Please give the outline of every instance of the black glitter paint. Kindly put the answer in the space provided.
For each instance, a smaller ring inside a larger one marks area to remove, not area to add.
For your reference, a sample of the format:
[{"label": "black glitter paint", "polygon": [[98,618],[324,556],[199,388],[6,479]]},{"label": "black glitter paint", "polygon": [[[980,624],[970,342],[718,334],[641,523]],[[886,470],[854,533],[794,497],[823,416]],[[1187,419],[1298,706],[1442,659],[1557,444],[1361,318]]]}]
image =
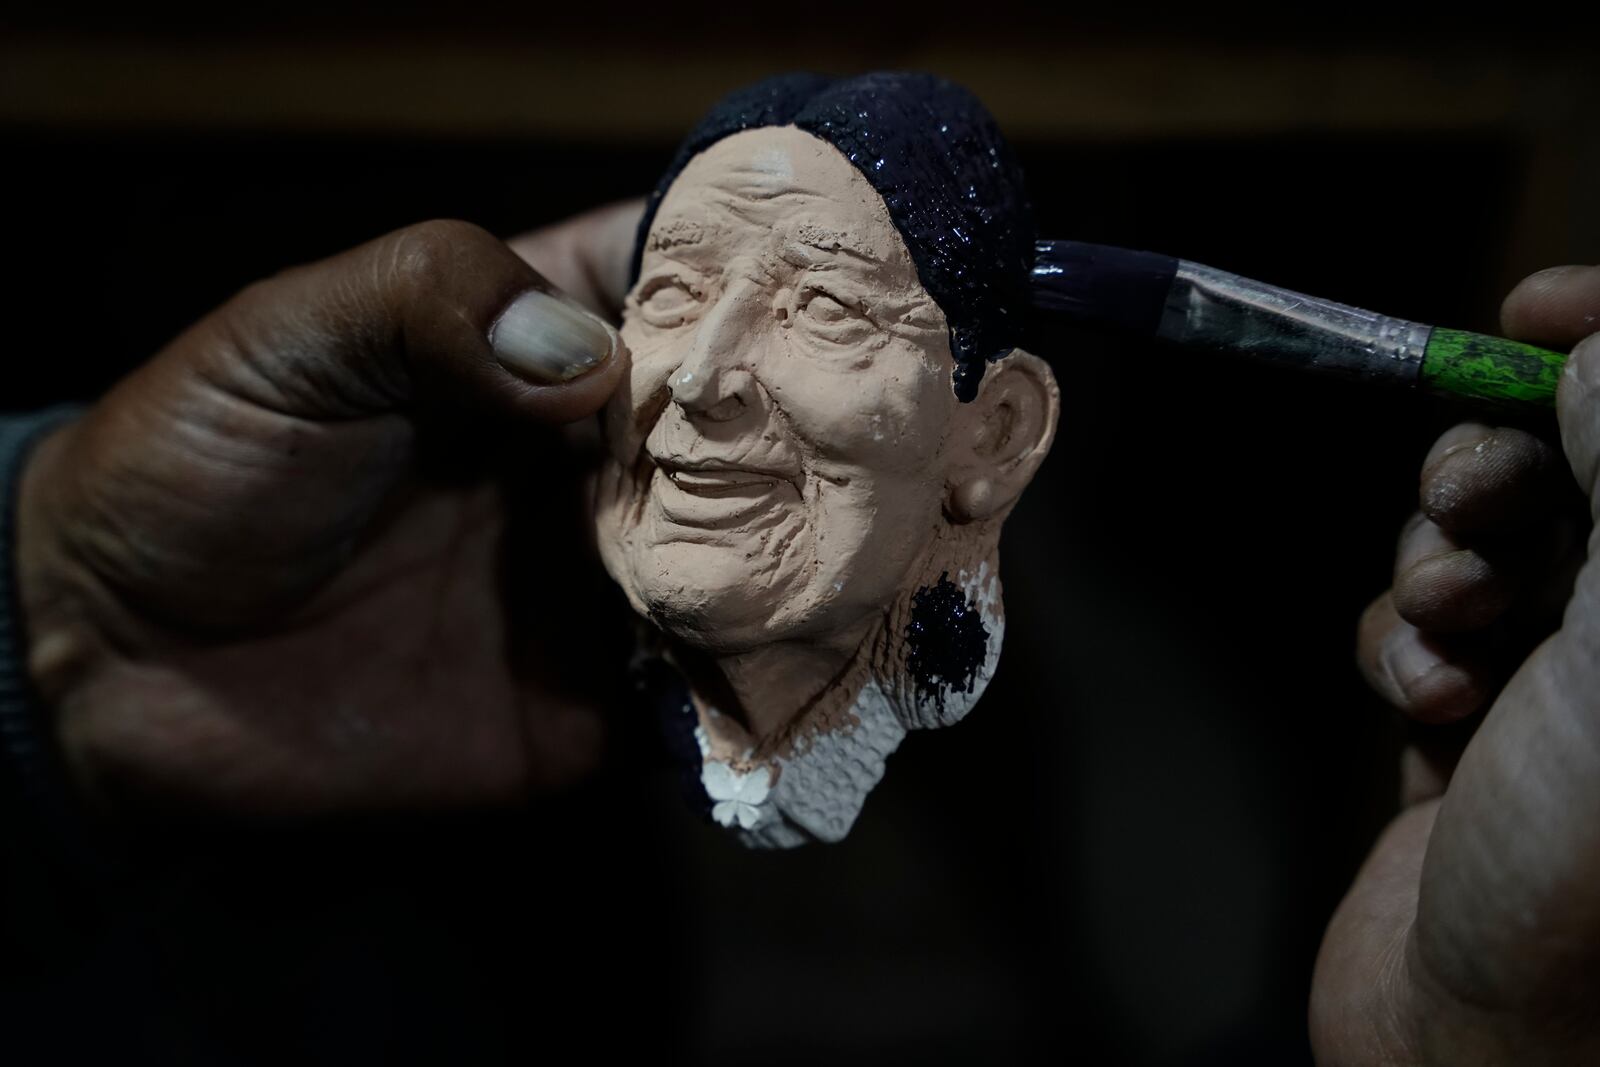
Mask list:
[{"label": "black glitter paint", "polygon": [[633,280],[637,280],[644,245],[657,210],[670,185],[694,156],[723,138],[746,129],[792,125],[811,133],[840,150],[881,196],[916,265],[921,283],[946,315],[954,364],[952,386],[959,401],[974,399],[986,366],[1025,342],[1035,230],[1019,167],[992,117],[969,91],[927,74],[891,72],[838,80],[812,74],[782,75],[733,92],[713,108],[689,134],[649,200],[637,236],[632,267]]},{"label": "black glitter paint", "polygon": [[970,694],[987,652],[988,633],[978,610],[949,579],[946,571],[933,586],[920,588],[914,595],[911,620],[907,628],[908,667],[919,693],[943,711],[945,687]]}]

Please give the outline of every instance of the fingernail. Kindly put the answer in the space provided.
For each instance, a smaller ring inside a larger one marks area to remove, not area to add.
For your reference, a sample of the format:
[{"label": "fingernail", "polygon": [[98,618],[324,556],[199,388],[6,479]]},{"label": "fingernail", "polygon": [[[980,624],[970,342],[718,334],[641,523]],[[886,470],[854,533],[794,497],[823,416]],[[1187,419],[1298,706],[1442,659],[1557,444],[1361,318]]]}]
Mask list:
[{"label": "fingernail", "polygon": [[1410,698],[1419,683],[1440,664],[1441,660],[1435,652],[1425,646],[1414,631],[1393,634],[1383,651],[1383,664],[1391,679],[1402,695]]},{"label": "fingernail", "polygon": [[515,298],[490,328],[489,341],[496,356],[503,365],[520,376],[539,383],[553,383],[571,380],[603,362],[613,350],[614,334],[602,321],[578,307],[560,298],[538,290],[529,290]]}]

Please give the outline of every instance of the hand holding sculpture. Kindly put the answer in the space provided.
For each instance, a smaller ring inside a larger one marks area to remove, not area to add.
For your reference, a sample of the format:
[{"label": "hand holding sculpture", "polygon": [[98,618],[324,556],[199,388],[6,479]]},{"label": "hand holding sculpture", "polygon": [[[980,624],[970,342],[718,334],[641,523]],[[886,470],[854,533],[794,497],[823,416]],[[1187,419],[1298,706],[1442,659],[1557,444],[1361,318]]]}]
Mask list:
[{"label": "hand holding sculpture", "polygon": [[[1043,362],[1019,349],[994,353],[970,403],[960,401],[950,317],[927,288],[913,252],[879,190],[839,147],[796,125],[771,123],[731,132],[691,155],[646,218],[637,279],[627,301],[623,334],[633,367],[605,413],[609,459],[596,498],[602,558],[637,610],[664,633],[662,653],[682,672],[712,815],[758,842],[782,845],[843,837],[906,729],[954,723],[976,702],[997,662],[1003,629],[997,554],[1000,524],[1048,451],[1058,407],[1055,382]],[[907,92],[954,88],[901,76],[892,82]]]}]

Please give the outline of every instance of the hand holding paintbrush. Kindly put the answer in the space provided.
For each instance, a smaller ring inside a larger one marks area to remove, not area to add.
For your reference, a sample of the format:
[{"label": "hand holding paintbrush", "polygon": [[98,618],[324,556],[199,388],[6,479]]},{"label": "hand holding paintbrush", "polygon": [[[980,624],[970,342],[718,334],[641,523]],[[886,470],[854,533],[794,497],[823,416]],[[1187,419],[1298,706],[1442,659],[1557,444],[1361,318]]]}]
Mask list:
[{"label": "hand holding paintbrush", "polygon": [[1503,306],[1502,325],[1511,336],[1572,349],[1554,390],[1562,447],[1517,429],[1463,423],[1443,435],[1422,466],[1420,510],[1400,536],[1393,584],[1361,619],[1357,654],[1370,685],[1421,726],[1402,762],[1403,810],[1380,838],[1326,933],[1313,983],[1311,1027],[1319,1063],[1600,1063],[1600,896],[1594,891],[1600,872],[1600,555],[1574,515],[1573,475],[1592,519],[1600,506],[1600,267],[1566,267],[1539,273],[1520,285]]}]

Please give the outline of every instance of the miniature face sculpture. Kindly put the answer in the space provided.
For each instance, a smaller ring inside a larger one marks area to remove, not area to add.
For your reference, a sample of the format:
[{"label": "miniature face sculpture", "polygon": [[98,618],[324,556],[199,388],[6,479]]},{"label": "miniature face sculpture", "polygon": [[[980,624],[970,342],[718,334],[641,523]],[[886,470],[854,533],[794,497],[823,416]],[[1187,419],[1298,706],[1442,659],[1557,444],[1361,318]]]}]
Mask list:
[{"label": "miniature face sculpture", "polygon": [[621,334],[633,356],[630,376],[605,413],[609,461],[597,492],[597,526],[604,562],[634,607],[664,633],[662,651],[688,682],[681,712],[691,720],[712,815],[754,843],[785,845],[843,837],[907,728],[953,723],[973,705],[997,662],[1003,628],[996,554],[1000,522],[1047,452],[1058,407],[1054,382],[1043,362],[1018,350],[990,367],[972,404],[957,401],[947,317],[920,282],[916,264],[877,191],[835,146],[791,125],[734,132],[694,157],[671,184],[650,226]]}]

